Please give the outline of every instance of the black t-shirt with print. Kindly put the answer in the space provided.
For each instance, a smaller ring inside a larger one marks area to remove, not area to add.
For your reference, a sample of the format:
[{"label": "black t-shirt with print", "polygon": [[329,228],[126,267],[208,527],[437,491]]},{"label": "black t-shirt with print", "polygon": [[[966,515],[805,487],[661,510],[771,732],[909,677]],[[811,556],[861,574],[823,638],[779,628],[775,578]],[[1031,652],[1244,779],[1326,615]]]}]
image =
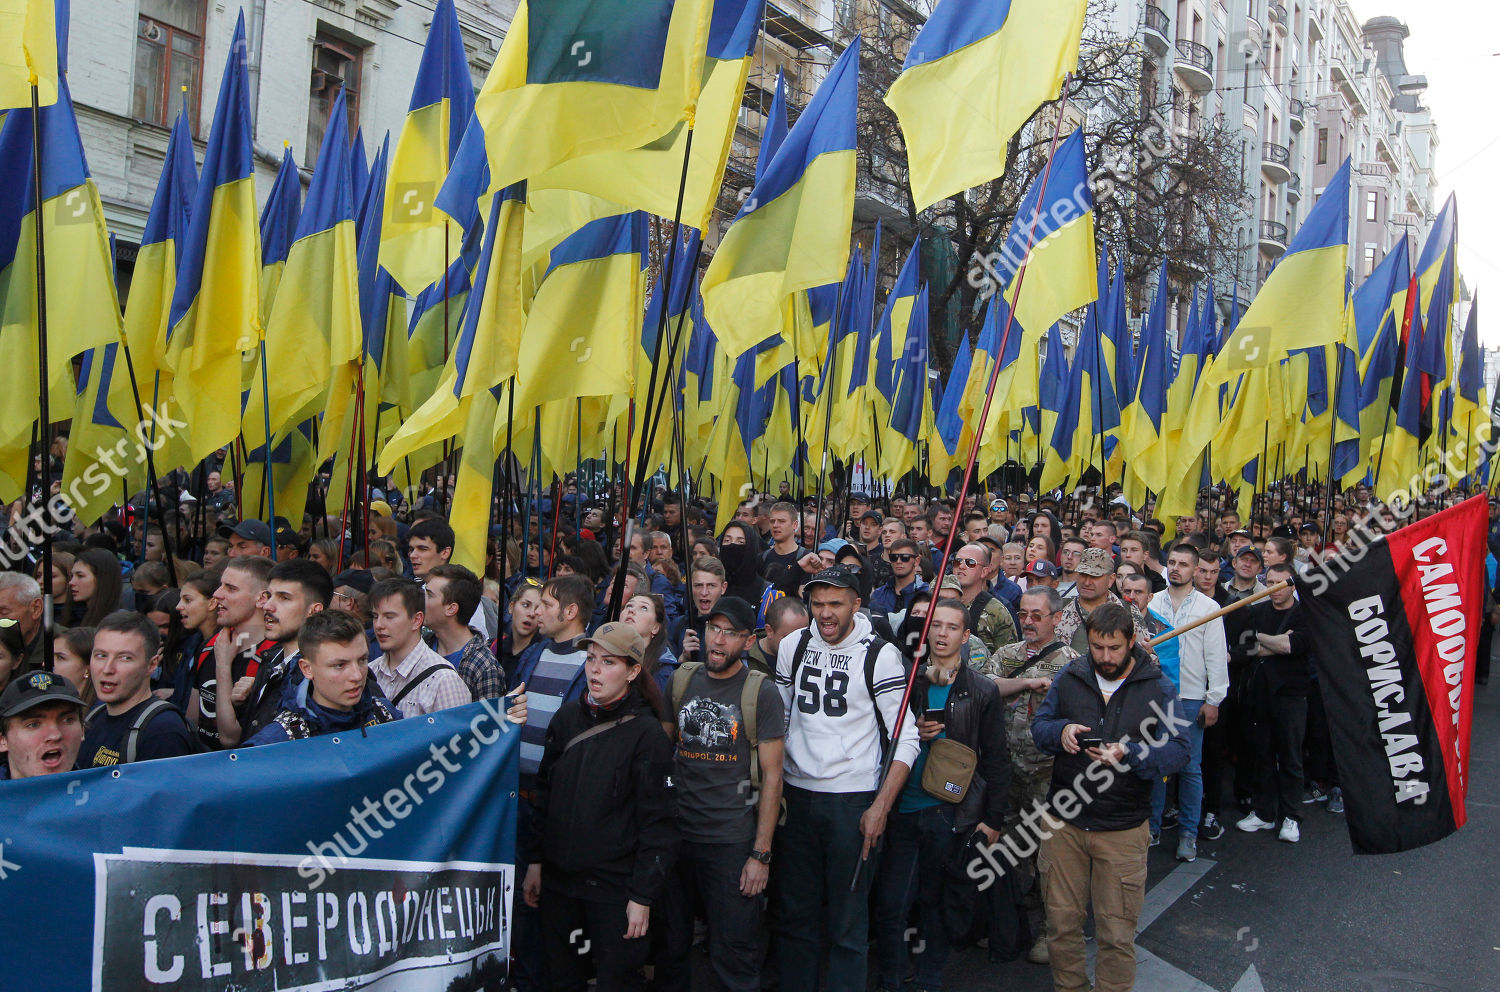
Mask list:
[{"label": "black t-shirt with print", "polygon": [[[151,696],[124,713],[111,716],[103,704],[96,707],[88,717],[85,735],[79,754],[78,767],[82,769],[113,766],[124,762],[128,733],[143,709],[156,698]],[[137,740],[136,757],[138,761],[192,754],[198,751],[193,735],[182,716],[175,708],[167,707],[162,709],[142,727]]]},{"label": "black t-shirt with print", "polygon": [[[218,691],[214,646],[220,634],[216,634],[205,645],[198,657],[193,674],[193,686],[197,689],[199,702],[196,733],[201,750],[222,750],[216,719]],[[277,646],[277,641],[266,639],[257,644],[254,654],[242,653],[233,659],[231,667],[234,683],[246,676],[256,676],[260,666],[259,655]]]},{"label": "black t-shirt with print", "polygon": [[[741,701],[749,669],[743,665],[734,677],[717,680],[701,669],[693,674],[683,692],[676,716],[678,736],[673,777],[677,799],[679,825],[685,839],[701,843],[729,844],[753,841],[757,807],[750,790],[749,737],[744,731]],[[762,680],[756,703],[757,740],[762,742],[782,738],[785,732],[784,706],[772,678]]]}]

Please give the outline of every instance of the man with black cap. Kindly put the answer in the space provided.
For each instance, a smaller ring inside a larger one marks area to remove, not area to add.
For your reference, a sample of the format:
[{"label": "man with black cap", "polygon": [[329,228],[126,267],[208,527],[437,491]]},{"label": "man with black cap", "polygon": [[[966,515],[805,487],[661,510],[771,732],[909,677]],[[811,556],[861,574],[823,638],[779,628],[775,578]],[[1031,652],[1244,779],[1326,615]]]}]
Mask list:
[{"label": "man with black cap", "polygon": [[39,671],[13,681],[0,697],[0,780],[25,778],[72,771],[75,767],[84,736],[83,714],[84,704],[69,680],[49,672]]},{"label": "man with black cap", "polygon": [[233,526],[222,526],[218,528],[218,534],[229,541],[228,558],[252,556],[269,557],[272,534],[270,526],[260,520],[243,520]]},{"label": "man with black cap", "polygon": [[773,681],[745,664],[744,653],[754,635],[755,609],[739,597],[723,596],[714,604],[706,618],[702,662],[685,662],[672,674],[666,717],[676,747],[673,776],[677,797],[677,822],[683,837],[672,885],[673,897],[666,900],[666,956],[657,965],[656,984],[666,992],[689,988],[694,904],[702,903],[705,918],[712,921],[707,952],[720,984],[730,992],[756,992],[760,988],[758,939],[762,900],[769,872],[773,837],[780,809],[785,726],[784,706]]},{"label": "man with black cap", "polygon": [[[885,830],[887,818],[920,752],[914,731],[899,732],[906,673],[900,650],[874,634],[870,619],[860,612],[859,580],[850,570],[837,566],[817,572],[806,583],[813,623],[807,632],[781,641],[775,679],[788,715],[785,758],[786,819],[778,840],[782,873],[800,884],[777,887],[776,921],[780,992],[811,992],[817,986],[822,954],[819,935],[825,929],[832,946],[827,953],[828,992],[864,992],[866,987],[869,893],[872,865],[865,864]],[[892,745],[896,749],[884,783],[880,779],[884,755]]]},{"label": "man with black cap", "polygon": [[1258,578],[1263,567],[1263,555],[1251,544],[1244,544],[1233,557],[1231,578],[1223,585],[1224,602],[1226,606],[1264,591],[1266,587]]}]

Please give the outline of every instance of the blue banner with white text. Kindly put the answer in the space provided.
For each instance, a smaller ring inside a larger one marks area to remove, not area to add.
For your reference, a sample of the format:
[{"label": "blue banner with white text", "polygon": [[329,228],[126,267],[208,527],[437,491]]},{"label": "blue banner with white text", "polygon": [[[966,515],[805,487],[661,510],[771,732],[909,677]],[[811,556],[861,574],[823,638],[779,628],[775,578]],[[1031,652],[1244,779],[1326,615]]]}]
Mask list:
[{"label": "blue banner with white text", "polygon": [[410,992],[502,989],[506,982],[513,894],[518,728],[505,722],[502,699],[347,733],[244,750],[154,761],[0,783],[0,974],[57,989],[243,992],[349,989]]}]

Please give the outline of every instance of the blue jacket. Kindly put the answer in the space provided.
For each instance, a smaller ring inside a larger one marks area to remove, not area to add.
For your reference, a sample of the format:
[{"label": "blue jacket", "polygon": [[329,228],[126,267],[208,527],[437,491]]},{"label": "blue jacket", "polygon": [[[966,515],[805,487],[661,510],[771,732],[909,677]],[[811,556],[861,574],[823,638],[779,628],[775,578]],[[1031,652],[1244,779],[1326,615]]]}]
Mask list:
[{"label": "blue jacket", "polygon": [[367,680],[359,705],[347,712],[329,710],[316,703],[311,697],[312,683],[304,679],[294,685],[288,679],[288,690],[283,697],[283,706],[277,717],[246,742],[245,746],[257,746],[279,743],[293,738],[281,721],[284,715],[306,724],[310,736],[319,736],[336,732],[357,730],[398,719],[401,715],[379,694],[373,678]]},{"label": "blue jacket", "polygon": [[[1055,756],[1048,802],[1056,814],[1083,830],[1114,831],[1136,828],[1150,816],[1153,783],[1182,769],[1191,757],[1185,731],[1184,712],[1172,682],[1146,652],[1136,648],[1132,672],[1105,703],[1088,655],[1076,659],[1055,678],[1032,723],[1032,737],[1039,750]],[[1125,774],[1116,773],[1109,765],[1098,765],[1084,753],[1066,754],[1060,741],[1065,726],[1076,723],[1091,728],[1091,733],[1109,742],[1126,742]],[[1063,804],[1075,814],[1064,817],[1053,797],[1065,790],[1075,793],[1080,802]]]},{"label": "blue jacket", "polygon": [[[523,682],[529,682],[544,650],[550,648],[559,653],[566,653],[574,648],[575,642],[571,641],[560,644],[549,639],[540,639],[532,642],[521,654],[516,664],[515,672],[508,685],[508,691],[512,691]],[[563,698],[564,703],[580,698],[584,692],[587,682],[584,666],[580,666]]]},{"label": "blue jacket", "polygon": [[904,590],[897,592],[893,584],[884,584],[873,591],[869,607],[872,614],[882,614],[886,615],[907,610],[916,594],[929,588],[928,584],[918,575]]}]

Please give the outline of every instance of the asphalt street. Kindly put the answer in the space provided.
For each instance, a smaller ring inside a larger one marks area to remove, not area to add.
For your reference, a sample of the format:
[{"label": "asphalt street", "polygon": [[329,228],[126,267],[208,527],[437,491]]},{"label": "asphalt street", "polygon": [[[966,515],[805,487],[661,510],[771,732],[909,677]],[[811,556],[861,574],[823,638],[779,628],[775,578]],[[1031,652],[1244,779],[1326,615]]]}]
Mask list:
[{"label": "asphalt street", "polygon": [[[1147,904],[1137,941],[1139,969],[1136,989],[1146,992],[1500,992],[1500,752],[1500,685],[1477,688],[1467,826],[1439,843],[1395,856],[1354,856],[1341,815],[1328,813],[1322,805],[1307,805],[1300,844],[1280,843],[1273,833],[1243,834],[1230,827],[1218,842],[1200,841],[1200,860],[1191,866],[1174,862],[1175,832],[1169,830],[1151,852]],[[992,965],[981,950],[967,950],[956,955],[949,969],[948,992],[1043,992],[1052,988],[1048,968],[1024,963]]]}]

